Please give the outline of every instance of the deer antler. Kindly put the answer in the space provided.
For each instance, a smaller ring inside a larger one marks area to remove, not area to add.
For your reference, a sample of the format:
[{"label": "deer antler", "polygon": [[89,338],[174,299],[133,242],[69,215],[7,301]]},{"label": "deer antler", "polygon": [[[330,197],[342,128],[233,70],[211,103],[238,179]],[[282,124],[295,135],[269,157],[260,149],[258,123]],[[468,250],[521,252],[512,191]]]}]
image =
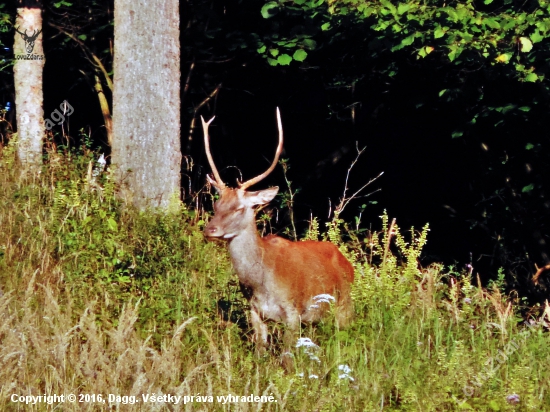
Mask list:
[{"label": "deer antler", "polygon": [[239,184],[239,188],[243,190],[257,183],[262,180],[272,172],[276,166],[283,147],[283,134],[281,118],[279,108],[277,108],[276,112],[277,116],[277,120],[279,135],[279,143],[276,152],[275,157],[270,167],[263,173],[243,183]]},{"label": "deer antler", "polygon": [[20,26],[14,28],[16,32],[23,36],[27,36],[28,37],[26,33],[26,29],[25,32],[22,32],[18,30]]},{"label": "deer antler", "polygon": [[[35,41],[38,36],[41,32],[43,30],[35,30],[33,34],[31,36],[27,36],[28,38],[28,40]],[[26,30],[25,33],[26,35]]]},{"label": "deer antler", "polygon": [[210,151],[209,138],[208,128],[211,122],[214,120],[215,116],[211,118],[208,122],[205,122],[204,118],[201,116],[202,125],[203,129],[205,145],[205,150],[207,158],[212,170],[215,180],[210,182],[220,190],[226,187],[222,180],[216,167],[214,163],[213,158]]}]

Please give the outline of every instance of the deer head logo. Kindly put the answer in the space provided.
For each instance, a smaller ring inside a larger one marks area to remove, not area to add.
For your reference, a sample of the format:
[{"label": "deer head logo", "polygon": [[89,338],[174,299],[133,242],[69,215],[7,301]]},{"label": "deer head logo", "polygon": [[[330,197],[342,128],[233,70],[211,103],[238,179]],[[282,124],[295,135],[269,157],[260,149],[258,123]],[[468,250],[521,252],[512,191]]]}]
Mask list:
[{"label": "deer head logo", "polygon": [[15,29],[17,33],[19,33],[25,42],[25,44],[26,50],[28,54],[31,54],[34,48],[35,41],[42,30],[35,30],[33,34],[30,36],[26,34],[27,29],[25,32],[21,32],[17,29],[20,27],[16,27]]}]

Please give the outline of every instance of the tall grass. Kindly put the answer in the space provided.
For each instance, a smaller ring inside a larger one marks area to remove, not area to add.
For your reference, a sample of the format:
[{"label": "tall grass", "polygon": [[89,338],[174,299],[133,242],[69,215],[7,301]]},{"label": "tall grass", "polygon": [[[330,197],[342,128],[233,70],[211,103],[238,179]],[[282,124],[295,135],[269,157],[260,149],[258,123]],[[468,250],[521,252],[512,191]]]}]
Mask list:
[{"label": "tall grass", "polygon": [[[33,180],[18,180],[13,145],[0,150],[0,410],[121,410],[125,411],[174,410],[244,410],[363,411],[550,410],[550,352],[546,321],[550,321],[550,308],[539,318],[523,319],[518,316],[517,303],[498,288],[483,289],[472,275],[434,266],[419,269],[417,259],[427,235],[427,230],[403,237],[398,227],[384,216],[380,232],[361,239],[349,232],[349,242],[342,243],[343,222],[333,222],[323,234],[314,223],[308,238],[323,236],[337,243],[354,263],[357,278],[353,292],[357,318],[350,329],[337,331],[330,320],[314,327],[303,327],[301,340],[293,350],[297,373],[286,373],[279,364],[279,346],[259,359],[255,356],[246,316],[247,310],[223,245],[205,241],[201,232],[204,217],[185,206],[170,214],[140,213],[122,208],[115,196],[115,185],[108,171],[99,173],[92,150],[49,151],[42,174]],[[77,402],[27,404],[12,401],[12,396],[56,395],[77,394]],[[265,396],[264,402],[226,402],[216,397],[231,394]],[[195,397],[184,403],[151,402],[152,394]],[[121,396],[110,403],[108,394]],[[274,336],[282,326],[272,325]],[[139,403],[127,404],[133,395]]]}]

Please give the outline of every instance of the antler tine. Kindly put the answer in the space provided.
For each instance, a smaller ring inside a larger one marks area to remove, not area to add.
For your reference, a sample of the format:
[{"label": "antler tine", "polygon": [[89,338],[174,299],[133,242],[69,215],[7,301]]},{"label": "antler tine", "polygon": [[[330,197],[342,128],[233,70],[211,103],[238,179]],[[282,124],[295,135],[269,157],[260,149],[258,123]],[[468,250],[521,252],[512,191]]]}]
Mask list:
[{"label": "antler tine", "polygon": [[208,122],[205,122],[204,118],[201,116],[202,125],[203,129],[205,145],[205,150],[207,158],[212,170],[215,180],[215,184],[217,184],[218,188],[221,189],[225,188],[225,184],[224,184],[214,163],[213,158],[210,151],[209,137],[208,128],[211,122],[214,120],[215,116],[211,118]]},{"label": "antler tine", "polygon": [[278,128],[279,134],[279,141],[274,160],[269,168],[263,173],[254,178],[240,184],[239,187],[241,189],[245,189],[257,183],[262,180],[272,172],[276,166],[283,147],[283,134],[282,123],[279,108],[277,107],[276,111]]}]

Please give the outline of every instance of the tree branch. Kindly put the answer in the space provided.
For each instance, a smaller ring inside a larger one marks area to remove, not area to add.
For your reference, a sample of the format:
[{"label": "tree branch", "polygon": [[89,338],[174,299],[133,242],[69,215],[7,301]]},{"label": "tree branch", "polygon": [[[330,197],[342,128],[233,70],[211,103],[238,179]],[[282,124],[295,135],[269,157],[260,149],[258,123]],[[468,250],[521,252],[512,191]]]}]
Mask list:
[{"label": "tree branch", "polygon": [[68,32],[63,28],[53,23],[49,22],[48,23],[50,26],[56,29],[74,41],[80,46],[90,63],[94,66],[101,71],[110,90],[113,91],[113,84],[107,70],[100,59],[90,50],[88,46],[79,39],[73,34]]}]

